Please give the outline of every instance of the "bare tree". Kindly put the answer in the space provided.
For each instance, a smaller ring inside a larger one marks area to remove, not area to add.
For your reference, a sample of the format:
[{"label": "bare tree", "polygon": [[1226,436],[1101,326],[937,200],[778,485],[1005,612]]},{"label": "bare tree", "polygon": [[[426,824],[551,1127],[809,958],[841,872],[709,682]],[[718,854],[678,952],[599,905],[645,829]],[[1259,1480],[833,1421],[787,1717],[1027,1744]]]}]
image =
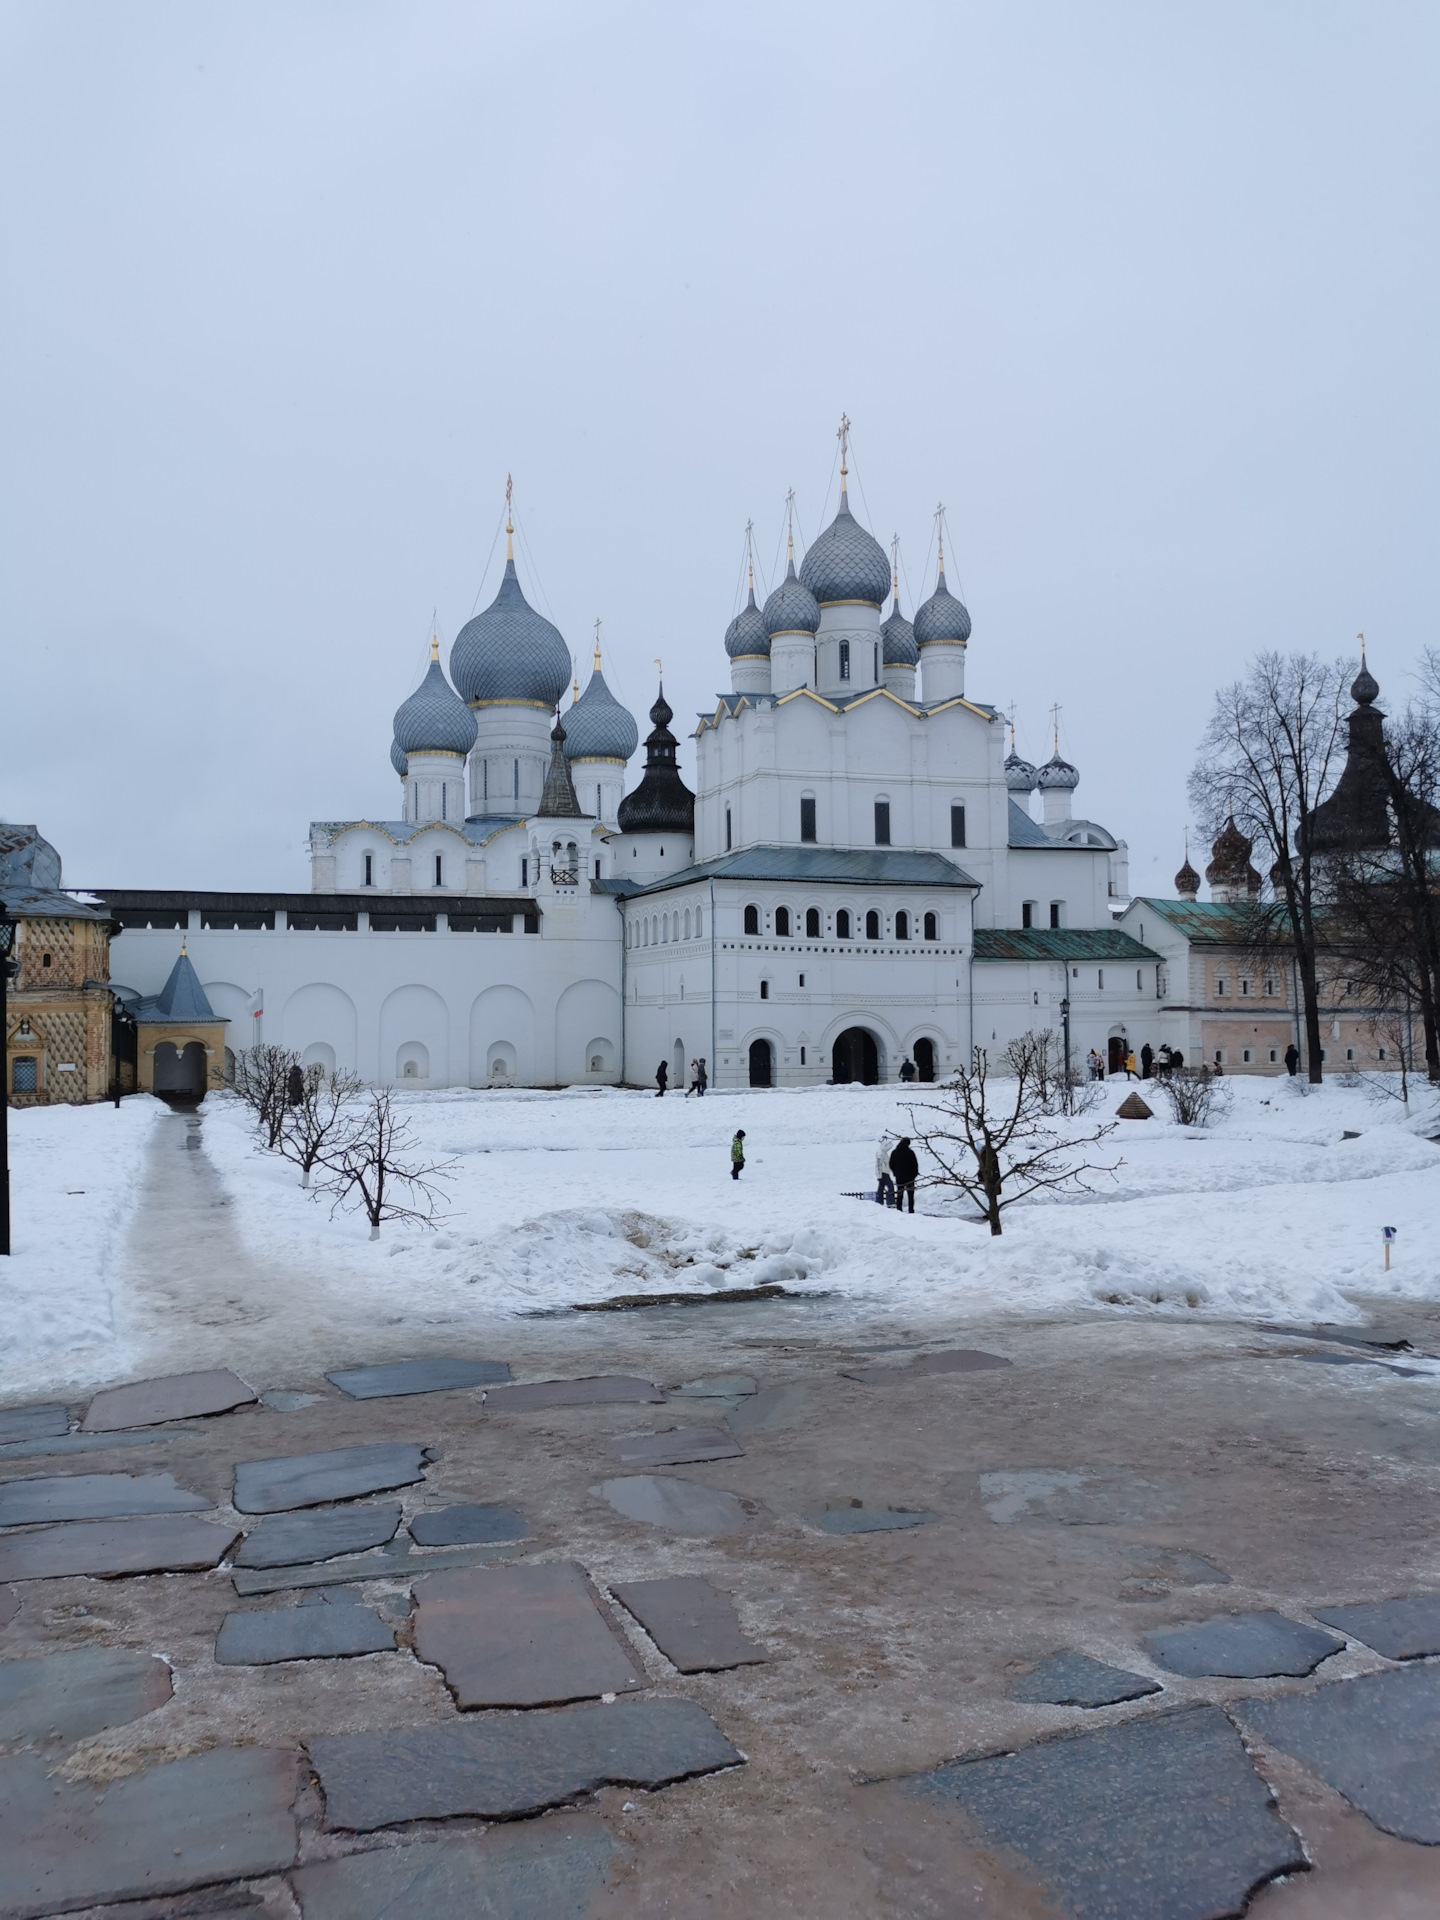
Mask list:
[{"label": "bare tree", "polygon": [[1320,947],[1318,865],[1304,832],[1305,822],[1329,790],[1342,739],[1341,704],[1347,673],[1343,663],[1326,663],[1318,655],[1265,653],[1257,657],[1245,678],[1220,691],[1189,783],[1192,802],[1209,831],[1217,834],[1229,819],[1268,856],[1275,907],[1256,905],[1239,936],[1248,947],[1273,950],[1278,920],[1294,953],[1302,1001],[1308,1075],[1315,1084],[1322,1080],[1318,961]]},{"label": "bare tree", "polygon": [[1018,1075],[1023,1060],[1034,1078],[1041,1105],[1045,1113],[1074,1115],[1089,1110],[1103,1097],[1100,1086],[1083,1073],[1077,1063],[1064,1061],[1063,1038],[1051,1029],[1032,1030],[1007,1044],[1002,1057],[1009,1073]]},{"label": "bare tree", "polygon": [[960,1189],[976,1206],[995,1237],[1002,1233],[1001,1212],[1033,1192],[1071,1187],[1086,1190],[1085,1174],[1114,1172],[1121,1163],[1091,1164],[1076,1156],[1116,1130],[1113,1120],[1079,1137],[1051,1125],[1057,1084],[1051,1067],[1047,1091],[1044,1037],[1029,1033],[1006,1049],[1006,1063],[1015,1079],[1000,1083],[1001,1101],[993,1099],[987,1055],[976,1047],[970,1068],[962,1068],[940,1090],[939,1100],[910,1108],[912,1136],[936,1168],[925,1183]]},{"label": "bare tree", "polygon": [[278,1146],[285,1121],[291,1069],[298,1066],[297,1056],[279,1047],[261,1044],[244,1050],[237,1054],[234,1081],[235,1090],[255,1114],[257,1125],[271,1151]]},{"label": "bare tree", "polygon": [[299,1082],[290,1081],[290,1093],[298,1093],[298,1098],[287,1100],[277,1144],[279,1151],[298,1165],[302,1172],[302,1188],[310,1187],[313,1167],[338,1153],[346,1135],[358,1119],[358,1104],[365,1088],[357,1075],[342,1071],[327,1075],[319,1064],[314,1064],[298,1070]]},{"label": "bare tree", "polygon": [[1159,1083],[1169,1101],[1173,1117],[1179,1125],[1203,1128],[1230,1105],[1231,1091],[1221,1078],[1203,1065],[1199,1068],[1184,1067],[1175,1069]]},{"label": "bare tree", "polygon": [[330,1152],[320,1156],[327,1173],[320,1188],[333,1196],[333,1207],[358,1205],[369,1219],[371,1240],[378,1239],[384,1220],[406,1220],[433,1227],[441,1188],[453,1161],[421,1162],[414,1157],[417,1145],[406,1121],[396,1110],[389,1088],[370,1089],[361,1111]]}]

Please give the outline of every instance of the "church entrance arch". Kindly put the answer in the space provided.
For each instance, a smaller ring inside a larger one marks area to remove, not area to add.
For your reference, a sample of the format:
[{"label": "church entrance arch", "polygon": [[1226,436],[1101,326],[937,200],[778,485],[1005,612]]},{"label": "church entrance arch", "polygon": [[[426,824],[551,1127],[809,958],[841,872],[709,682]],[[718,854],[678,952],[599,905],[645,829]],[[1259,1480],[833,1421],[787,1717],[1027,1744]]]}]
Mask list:
[{"label": "church entrance arch", "polygon": [[919,1082],[932,1083],[936,1077],[936,1052],[934,1043],[929,1037],[921,1037],[915,1041],[913,1058]]},{"label": "church entrance arch", "polygon": [[197,1101],[204,1097],[206,1079],[205,1049],[200,1042],[191,1040],[180,1049],[167,1040],[158,1044],[154,1056],[153,1089],[158,1097],[169,1100]]},{"label": "church entrance arch", "polygon": [[875,1037],[868,1029],[852,1026],[837,1036],[832,1046],[833,1080],[836,1084],[862,1083],[868,1085],[878,1084],[880,1076],[879,1048]]},{"label": "church entrance arch", "polygon": [[1117,1029],[1108,1037],[1107,1058],[1107,1074],[1112,1077],[1124,1071],[1125,1056],[1128,1051],[1128,1043],[1122,1029]]},{"label": "church entrance arch", "polygon": [[753,1088],[770,1088],[774,1085],[773,1062],[773,1050],[769,1039],[757,1038],[749,1044],[749,1085]]}]

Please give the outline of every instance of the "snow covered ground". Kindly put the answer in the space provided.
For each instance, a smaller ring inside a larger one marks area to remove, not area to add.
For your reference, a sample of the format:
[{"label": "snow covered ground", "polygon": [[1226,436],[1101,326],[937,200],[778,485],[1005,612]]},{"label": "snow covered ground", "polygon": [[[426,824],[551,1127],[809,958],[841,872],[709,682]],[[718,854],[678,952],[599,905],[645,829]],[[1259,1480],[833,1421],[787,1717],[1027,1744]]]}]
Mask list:
[{"label": "snow covered ground", "polygon": [[[770,1281],[821,1291],[871,1323],[903,1315],[906,1323],[1080,1310],[1347,1322],[1362,1317],[1346,1293],[1440,1299],[1438,1103],[1423,1088],[1409,1107],[1362,1085],[1230,1080],[1230,1110],[1204,1133],[1176,1128],[1158,1096],[1154,1120],[1122,1124],[1093,1156],[1122,1162],[1089,1193],[1014,1207],[998,1240],[932,1192],[913,1219],[845,1195],[873,1184],[874,1143],[882,1129],[910,1130],[896,1089],[837,1088],[709,1095],[703,1101],[616,1090],[442,1092],[399,1096],[425,1154],[454,1161],[439,1231],[392,1225],[372,1244],[365,1221],[305,1195],[289,1162],[257,1150],[248,1114],[231,1095],[206,1101],[202,1141],[229,1201],[223,1218],[248,1258],[294,1287],[297,1340],[303,1312],[332,1326],[460,1326],[629,1293],[751,1286]],[[144,1213],[127,1237],[143,1153],[156,1123],[179,1125],[154,1102],[131,1098],[123,1107],[14,1113],[11,1123],[17,1223],[0,1394],[15,1399],[35,1383],[130,1374],[146,1367],[151,1319],[126,1299],[144,1268]],[[748,1166],[738,1185],[729,1179],[728,1142],[738,1125],[747,1129]],[[233,1274],[209,1274],[202,1259],[190,1284],[199,1295],[237,1291]],[[288,1359],[285,1314],[271,1311],[265,1333],[279,1371]],[[1129,1088],[1109,1081],[1094,1120],[1111,1115]],[[1383,1273],[1381,1228],[1399,1228],[1390,1275]]]}]

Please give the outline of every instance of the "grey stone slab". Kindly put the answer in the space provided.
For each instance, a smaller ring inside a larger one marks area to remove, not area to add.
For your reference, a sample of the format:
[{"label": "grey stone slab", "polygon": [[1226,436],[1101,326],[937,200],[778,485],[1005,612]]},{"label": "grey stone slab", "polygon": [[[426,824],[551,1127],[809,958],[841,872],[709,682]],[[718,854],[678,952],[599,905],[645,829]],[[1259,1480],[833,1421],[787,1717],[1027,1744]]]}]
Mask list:
[{"label": "grey stone slab", "polygon": [[1157,1681],[1110,1665],[1073,1650],[1062,1650],[1038,1662],[1030,1672],[1017,1677],[1008,1688],[1011,1699],[1023,1702],[1095,1708],[1144,1697],[1162,1691]]},{"label": "grey stone slab", "polygon": [[460,1708],[551,1706],[626,1691],[646,1684],[646,1676],[609,1621],[582,1568],[572,1561],[439,1572],[416,1582],[414,1644],[417,1658],[440,1668]]},{"label": "grey stone slab", "polygon": [[1325,1659],[1344,1646],[1343,1639],[1270,1611],[1214,1616],[1201,1623],[1144,1634],[1146,1649],[1157,1663],[1180,1676],[1252,1678],[1308,1675]]},{"label": "grey stone slab", "polygon": [[240,1533],[236,1527],[183,1515],[162,1515],[104,1521],[74,1521],[12,1534],[0,1540],[0,1581],[21,1581],[83,1575],[104,1577],[163,1571],[202,1571],[217,1566]]},{"label": "grey stone slab", "polygon": [[80,1474],[22,1478],[0,1482],[0,1528],[56,1521],[103,1519],[125,1516],[214,1510],[214,1501],[177,1485],[170,1473],[162,1471],[130,1476],[124,1473]]},{"label": "grey stone slab", "polygon": [[457,1504],[416,1514],[409,1523],[409,1531],[415,1542],[423,1547],[506,1543],[525,1538],[527,1531],[526,1521],[516,1509],[503,1505]]},{"label": "grey stone slab", "polygon": [[35,1755],[0,1761],[0,1913],[8,1920],[34,1920],[112,1901],[143,1899],[284,1869],[294,1863],[297,1836],[291,1809],[296,1789],[296,1755],[278,1749],[218,1748],[116,1780],[104,1788],[69,1784],[49,1773],[50,1761]]},{"label": "grey stone slab", "polygon": [[752,1376],[737,1373],[687,1381],[672,1391],[675,1396],[705,1399],[739,1399],[755,1395],[759,1384]]},{"label": "grey stone slab", "polygon": [[1173,1492],[1162,1483],[1120,1470],[1071,1470],[1018,1469],[982,1473],[979,1477],[980,1497],[988,1515],[1002,1525],[1027,1520],[1086,1526],[1151,1523],[1172,1520],[1177,1503]]},{"label": "grey stone slab", "polygon": [[907,1782],[911,1792],[956,1803],[994,1844],[1013,1849],[1062,1913],[1078,1920],[1214,1920],[1242,1913],[1251,1890],[1284,1872],[1307,1865],[1298,1838],[1278,1815],[1235,1730],[1219,1708],[1205,1706],[1032,1745],[1020,1752],[948,1765]]},{"label": "grey stone slab", "polygon": [[1007,1358],[979,1350],[949,1350],[921,1354],[907,1364],[841,1370],[843,1377],[871,1385],[883,1385],[939,1375],[979,1372],[1009,1368],[1014,1364]]},{"label": "grey stone slab", "polygon": [[244,1513],[270,1513],[323,1505],[396,1488],[422,1480],[427,1448],[413,1443],[376,1443],[313,1453],[240,1462],[235,1469],[234,1506]]},{"label": "grey stone slab", "polygon": [[592,1405],[664,1402],[666,1395],[653,1383],[631,1376],[608,1375],[580,1379],[527,1383],[488,1390],[485,1395],[485,1406],[497,1412]]},{"label": "grey stone slab", "polygon": [[405,1730],[388,1730],[311,1740],[308,1748],[324,1794],[326,1828],[365,1832],[411,1820],[470,1816],[498,1820],[539,1812],[610,1784],[653,1789],[743,1762],[744,1758],[697,1703],[682,1699],[621,1699],[612,1704],[453,1721]]},{"label": "grey stone slab", "polygon": [[130,1722],[167,1703],[172,1693],[170,1670],[165,1661],[146,1653],[117,1648],[93,1646],[58,1651],[35,1658],[0,1660],[0,1742],[19,1744],[73,1739]]},{"label": "grey stone slab", "polygon": [[661,1476],[643,1475],[608,1479],[592,1490],[624,1517],[692,1537],[711,1537],[743,1531],[748,1521],[744,1508],[734,1495],[693,1482]]},{"label": "grey stone slab", "polygon": [[265,1665],[305,1659],[355,1656],[395,1650],[395,1635],[371,1607],[354,1604],[305,1608],[298,1607],[227,1614],[215,1642],[214,1657],[218,1665]]},{"label": "grey stone slab", "polygon": [[173,1439],[190,1437],[185,1429],[165,1427],[146,1431],[129,1431],[106,1435],[75,1433],[51,1438],[11,1443],[0,1447],[0,1461],[16,1458],[32,1458],[106,1452],[119,1448],[159,1444]]},{"label": "grey stone slab", "polygon": [[510,1381],[511,1373],[508,1363],[452,1357],[435,1357],[328,1372],[325,1377],[349,1398],[360,1399],[409,1396],[435,1392],[498,1385]]},{"label": "grey stone slab", "polygon": [[1310,1693],[1268,1700],[1237,1703],[1235,1711],[1245,1725],[1270,1744],[1296,1757],[1385,1831],[1424,1845],[1440,1843],[1440,1668],[1424,1665],[1372,1674],[1319,1687]]},{"label": "grey stone slab", "polygon": [[81,1431],[89,1433],[153,1426],[173,1421],[222,1413],[258,1400],[254,1391],[232,1371],[222,1368],[155,1378],[100,1392],[91,1400]]},{"label": "grey stone slab", "polygon": [[678,1428],[668,1432],[620,1435],[606,1442],[606,1449],[624,1465],[645,1467],[693,1463],[743,1456],[743,1449],[730,1433],[719,1427]]},{"label": "grey stone slab", "polygon": [[0,1444],[10,1443],[66,1435],[69,1427],[68,1408],[58,1403],[15,1408],[0,1409]]},{"label": "grey stone slab", "polygon": [[799,1417],[807,1407],[809,1395],[807,1387],[798,1381],[762,1389],[728,1414],[724,1423],[730,1431],[739,1435],[764,1427],[781,1424]]},{"label": "grey stone slab", "polygon": [[299,1607],[365,1605],[357,1588],[347,1585],[328,1585],[324,1587],[303,1591],[296,1603]]},{"label": "grey stone slab", "polygon": [[850,1505],[805,1515],[806,1522],[831,1534],[846,1535],[886,1531],[907,1530],[934,1522],[940,1517],[934,1512],[861,1507]]},{"label": "grey stone slab", "polygon": [[1440,1655],[1440,1594],[1421,1594],[1383,1601],[1312,1609],[1316,1618],[1370,1647],[1386,1659],[1401,1661]]},{"label": "grey stone slab", "polygon": [[388,1557],[388,1553],[339,1559],[313,1565],[257,1570],[236,1569],[232,1580],[238,1597],[254,1597],[281,1591],[330,1586],[343,1582],[409,1582],[431,1571],[490,1564],[513,1550],[510,1542],[452,1548],[400,1558]]},{"label": "grey stone slab", "polygon": [[359,1853],[297,1869],[290,1878],[305,1920],[584,1920],[608,1887],[614,1865],[628,1853],[597,1818],[560,1814],[542,1823]]},{"label": "grey stone slab", "polygon": [[399,1503],[280,1513],[263,1518],[242,1543],[233,1558],[235,1567],[268,1568],[315,1563],[344,1554],[357,1554],[389,1542],[398,1530],[402,1511]]},{"label": "grey stone slab", "polygon": [[698,1576],[675,1575],[613,1585],[614,1596],[640,1623],[666,1657],[682,1673],[723,1670],[745,1664],[764,1663],[768,1657],[763,1648],[743,1636],[733,1600]]}]

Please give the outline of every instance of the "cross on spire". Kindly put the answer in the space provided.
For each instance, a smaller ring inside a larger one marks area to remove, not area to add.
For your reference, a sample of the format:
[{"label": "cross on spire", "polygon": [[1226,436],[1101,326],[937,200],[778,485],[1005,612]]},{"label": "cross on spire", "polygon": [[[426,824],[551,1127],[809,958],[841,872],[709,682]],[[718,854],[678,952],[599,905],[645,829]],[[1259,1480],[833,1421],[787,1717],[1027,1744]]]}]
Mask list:
[{"label": "cross on spire", "polygon": [[1361,649],[1361,654],[1362,668],[1366,667],[1366,651],[1365,634],[1362,632],[1357,635]]},{"label": "cross on spire", "polygon": [[754,586],[753,524],[753,520],[747,520],[745,532],[746,536],[748,583],[750,593],[753,598]]},{"label": "cross on spire", "polygon": [[600,633],[602,624],[601,619],[597,617],[594,624],[595,633],[594,654],[594,669],[598,672],[601,666],[601,652]]},{"label": "cross on spire", "polygon": [[786,499],[787,525],[787,556],[789,561],[793,566],[794,552],[793,529],[793,505],[795,496],[793,488],[787,490]]},{"label": "cross on spire", "polygon": [[1012,700],[1007,716],[1010,735],[1010,745],[1012,756],[1016,750],[1016,723],[1015,719],[1016,703]]},{"label": "cross on spire", "polygon": [[513,544],[514,525],[513,520],[513,477],[507,473],[505,490],[506,508],[507,560],[512,562],[514,557]]},{"label": "cross on spire", "polygon": [[898,551],[899,537],[898,532],[892,535],[892,591],[898,609]]},{"label": "cross on spire", "polygon": [[840,425],[837,431],[837,437],[840,443],[842,491],[845,491],[845,484],[848,471],[848,438],[851,424],[846,413],[842,413]]},{"label": "cross on spire", "polygon": [[935,512],[937,534],[938,572],[943,575],[944,567],[944,550],[943,546],[944,518],[945,509],[943,503],[938,503]]},{"label": "cross on spire", "polygon": [[1061,709],[1060,704],[1052,704],[1050,711],[1052,720],[1053,736],[1053,750],[1058,758],[1058,720]]}]

